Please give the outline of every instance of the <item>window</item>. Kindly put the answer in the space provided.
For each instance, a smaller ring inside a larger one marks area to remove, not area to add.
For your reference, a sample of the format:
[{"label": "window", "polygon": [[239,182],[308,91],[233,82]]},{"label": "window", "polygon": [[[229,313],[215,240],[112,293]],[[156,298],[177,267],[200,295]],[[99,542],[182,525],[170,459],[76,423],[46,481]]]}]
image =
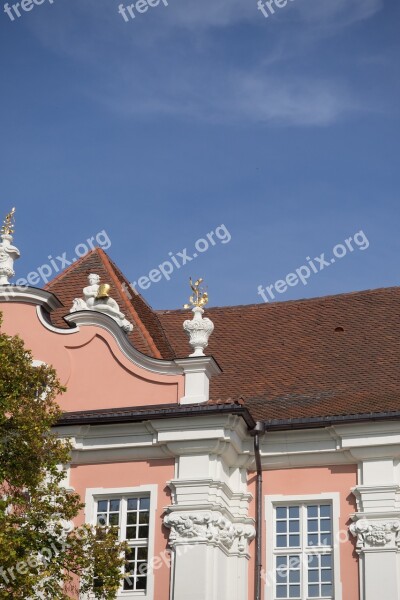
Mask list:
[{"label": "window", "polygon": [[273,566],[273,575],[267,585],[266,599],[271,600],[291,600],[341,600],[340,580],[338,570],[338,549],[334,547],[333,541],[336,528],[338,524],[337,505],[333,498],[315,497],[306,500],[281,497],[267,498],[268,549],[268,564]]},{"label": "window", "polygon": [[154,556],[154,515],[157,503],[157,485],[150,485],[133,488],[120,488],[106,489],[102,488],[88,489],[86,493],[86,521],[101,525],[116,526],[119,530],[119,540],[128,542],[129,550],[126,555],[127,563],[121,588],[118,595],[119,599],[131,599],[154,600],[154,575],[152,569],[147,568]]},{"label": "window", "polygon": [[123,584],[123,590],[130,590],[135,591],[142,590],[146,591],[147,585],[147,573],[149,526],[150,496],[139,496],[129,497],[97,499],[97,523],[100,525],[119,526],[120,540],[128,543],[130,548],[126,557],[128,562],[125,571],[126,575]]}]

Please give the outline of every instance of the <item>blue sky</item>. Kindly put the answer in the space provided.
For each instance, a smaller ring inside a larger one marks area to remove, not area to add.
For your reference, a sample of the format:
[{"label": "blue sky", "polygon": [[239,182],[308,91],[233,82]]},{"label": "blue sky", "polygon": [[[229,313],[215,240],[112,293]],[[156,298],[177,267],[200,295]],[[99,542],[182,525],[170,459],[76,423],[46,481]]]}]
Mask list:
[{"label": "blue sky", "polygon": [[205,277],[212,306],[263,302],[256,287],[270,285],[323,252],[332,257],[332,248],[362,229],[370,242],[367,250],[356,249],[320,272],[276,297],[280,301],[400,284],[399,189],[400,5],[397,0],[293,0],[266,19],[257,8],[256,0],[170,0],[126,23],[118,13],[119,0],[48,0],[13,21],[0,9],[0,26],[2,88],[0,117],[1,147],[0,165],[2,214],[16,204],[18,212],[16,242],[23,255],[15,267],[20,278],[62,253],[73,258],[75,247],[104,229],[112,242],[108,253],[133,282],[185,248],[192,256],[195,242],[223,224],[232,237],[228,243],[218,242],[189,263],[147,288],[143,295],[156,308],[180,307],[187,298],[187,277]]}]

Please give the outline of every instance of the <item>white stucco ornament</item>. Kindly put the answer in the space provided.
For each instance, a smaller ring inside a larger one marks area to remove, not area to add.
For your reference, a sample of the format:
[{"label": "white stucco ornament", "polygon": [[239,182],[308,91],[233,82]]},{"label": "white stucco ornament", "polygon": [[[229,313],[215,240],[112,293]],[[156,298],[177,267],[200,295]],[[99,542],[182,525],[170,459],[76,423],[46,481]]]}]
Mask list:
[{"label": "white stucco ornament", "polygon": [[106,314],[115,320],[122,329],[127,333],[133,331],[133,325],[126,319],[124,314],[120,311],[118,303],[114,299],[109,296],[110,284],[100,284],[100,276],[96,274],[88,275],[89,285],[83,289],[83,294],[84,298],[75,298],[71,308],[70,313],[87,310],[100,312]]},{"label": "white stucco ornament", "polygon": [[190,286],[193,292],[189,300],[189,304],[185,304],[183,308],[191,308],[194,315],[192,320],[186,320],[182,326],[189,337],[189,343],[194,350],[190,357],[204,356],[204,350],[208,345],[209,338],[214,329],[214,323],[208,318],[203,318],[204,311],[203,307],[208,303],[208,292],[203,292],[200,286],[204,279],[198,279],[194,284],[190,278]]},{"label": "white stucco ornament", "polygon": [[400,543],[399,535],[400,529],[400,520],[382,521],[371,521],[364,518],[352,523],[349,528],[352,535],[358,538],[356,548],[358,553],[361,553],[365,548],[372,547],[385,547],[391,543],[395,543],[398,547]]},{"label": "white stucco ornament", "polygon": [[164,517],[164,525],[170,529],[169,545],[173,547],[179,544],[191,543],[195,544],[205,542],[211,545],[218,546],[222,546],[228,550],[233,550],[243,553],[247,551],[248,542],[254,538],[255,534],[255,530],[252,525],[241,523],[233,523],[218,511],[198,511],[200,512],[185,513],[175,512]]},{"label": "white stucco ornament", "polygon": [[9,279],[15,275],[14,267],[14,263],[20,256],[20,252],[16,247],[12,245],[14,229],[14,219],[15,209],[14,207],[6,217],[2,226],[0,236],[1,240],[0,245],[0,285],[9,285],[10,283]]}]

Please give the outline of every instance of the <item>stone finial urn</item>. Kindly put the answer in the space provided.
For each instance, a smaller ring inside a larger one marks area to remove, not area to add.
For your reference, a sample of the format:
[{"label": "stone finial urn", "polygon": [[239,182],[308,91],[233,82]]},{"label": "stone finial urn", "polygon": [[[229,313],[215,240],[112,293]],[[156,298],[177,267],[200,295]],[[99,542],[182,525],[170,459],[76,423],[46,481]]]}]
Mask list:
[{"label": "stone finial urn", "polygon": [[12,238],[13,230],[13,224],[15,209],[13,209],[7,216],[1,229],[0,238],[1,239],[0,246],[0,285],[10,285],[9,279],[15,275],[14,267],[14,263],[20,256],[20,252],[16,247],[12,245],[13,237]]},{"label": "stone finial urn", "polygon": [[189,343],[195,351],[189,356],[193,357],[200,356],[204,356],[204,350],[208,345],[208,340],[214,329],[214,323],[208,318],[203,318],[204,311],[200,306],[195,306],[192,310],[194,315],[192,320],[186,320],[183,325],[183,327],[189,337]]},{"label": "stone finial urn", "polygon": [[184,305],[184,308],[191,308],[193,313],[193,319],[184,321],[183,327],[189,338],[189,343],[194,350],[190,357],[204,356],[204,350],[208,345],[208,340],[214,329],[214,323],[208,318],[203,318],[204,310],[202,307],[208,303],[208,293],[203,291],[200,287],[203,279],[199,279],[194,283],[190,277],[190,286],[193,293],[190,297],[189,304]]}]

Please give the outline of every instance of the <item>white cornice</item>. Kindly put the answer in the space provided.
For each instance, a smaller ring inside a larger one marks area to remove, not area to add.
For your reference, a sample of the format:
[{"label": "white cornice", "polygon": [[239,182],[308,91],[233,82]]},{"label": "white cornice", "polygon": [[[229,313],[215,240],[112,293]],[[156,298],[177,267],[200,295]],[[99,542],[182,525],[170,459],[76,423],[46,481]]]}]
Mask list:
[{"label": "white cornice", "polygon": [[179,375],[183,374],[182,368],[173,361],[161,360],[144,355],[134,348],[126,334],[116,322],[109,316],[99,312],[91,311],[82,311],[66,315],[65,321],[81,326],[96,326],[105,330],[115,338],[122,353],[132,362],[138,366],[149,371],[161,374],[172,375]]},{"label": "white cornice", "polygon": [[177,365],[181,366],[185,373],[204,373],[210,378],[223,372],[213,357],[209,356],[204,356],[202,357],[190,357],[178,359],[174,361]]},{"label": "white cornice", "polygon": [[38,306],[40,306],[49,312],[62,307],[62,304],[55,295],[42,289],[29,287],[8,285],[10,286],[0,286],[0,302],[13,302],[26,303]]},{"label": "white cornice", "polygon": [[63,425],[53,429],[59,436],[71,438],[73,443],[73,463],[84,462],[104,462],[154,458],[175,457],[198,454],[208,454],[223,455],[229,465],[245,466],[249,459],[247,448],[243,447],[243,442],[246,436],[246,429],[241,418],[232,415],[187,417],[152,420],[136,423],[89,425]]}]

